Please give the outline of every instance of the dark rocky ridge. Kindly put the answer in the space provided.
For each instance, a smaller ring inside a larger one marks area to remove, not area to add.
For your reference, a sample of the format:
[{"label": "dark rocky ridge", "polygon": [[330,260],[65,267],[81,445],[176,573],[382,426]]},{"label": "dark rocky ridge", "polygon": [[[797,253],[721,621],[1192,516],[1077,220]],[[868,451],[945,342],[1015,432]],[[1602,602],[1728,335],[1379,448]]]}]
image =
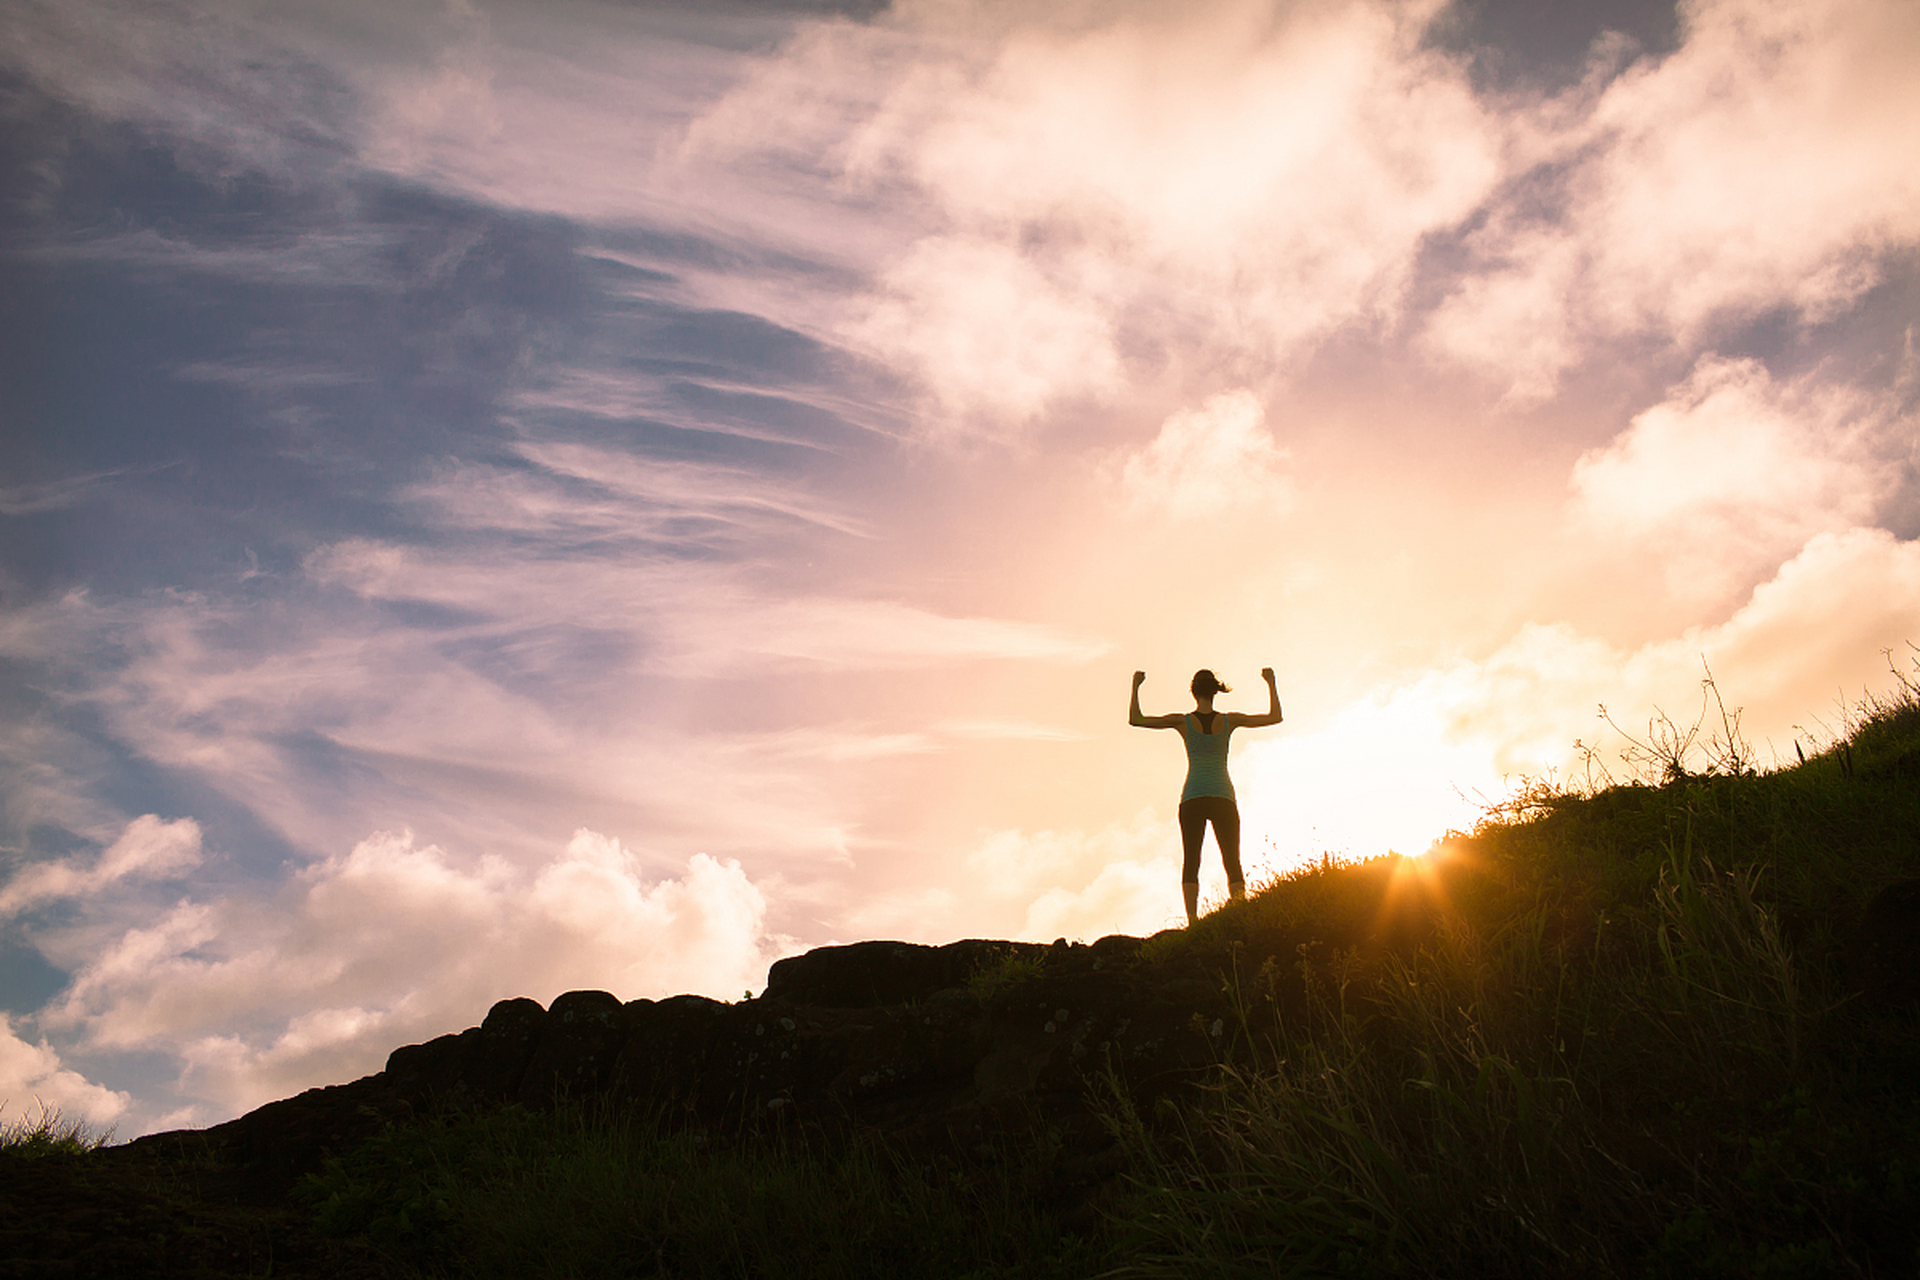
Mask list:
[{"label": "dark rocky ridge", "polygon": [[770,1131],[809,1142],[873,1136],[910,1159],[1023,1163],[1023,1186],[1067,1223],[1095,1223],[1095,1203],[1125,1162],[1100,1113],[1118,1093],[1145,1115],[1189,1093],[1217,1063],[1245,1049],[1243,1013],[1264,1002],[1285,1021],[1306,1012],[1305,969],[1349,971],[1430,936],[1436,918],[1429,901],[1380,895],[1384,881],[1352,900],[1353,914],[1319,912],[1285,926],[1108,937],[1090,945],[969,940],[938,946],[879,941],[823,948],[776,963],[762,995],[730,1004],[690,995],[624,1002],[606,991],[569,991],[544,1008],[532,998],[501,1000],[477,1027],[393,1051],[384,1070],[350,1083],[308,1090],[207,1130],[160,1133],[70,1159],[0,1162],[0,1276],[324,1276],[334,1280],[391,1273],[363,1240],[325,1235],[295,1190],[300,1180],[389,1127],[444,1113],[577,1099],[725,1139]]},{"label": "dark rocky ridge", "polygon": [[1042,1129],[1050,1140],[1038,1190],[1071,1220],[1121,1165],[1095,1104],[1101,1092],[1122,1088],[1137,1106],[1179,1094],[1231,1048],[1234,970],[1253,976],[1268,949],[1292,955],[1298,939],[1274,939],[1271,947],[1222,951],[1116,935],[1089,945],[968,940],[937,947],[882,941],[819,949],[775,964],[763,995],[731,1004],[693,996],[623,1002],[603,991],[566,992],[546,1007],[527,997],[499,1001],[479,1026],[393,1051],[384,1070],[350,1083],[308,1090],[206,1130],[154,1134],[81,1157],[0,1161],[0,1276],[324,1276],[336,1280],[389,1275],[392,1269],[363,1242],[324,1235],[294,1190],[300,1179],[383,1129],[449,1108],[475,1109],[574,1098],[629,1109],[718,1136],[776,1130],[812,1141],[873,1134],[906,1155],[987,1160],[1037,1148],[1025,1141]]},{"label": "dark rocky ridge", "polygon": [[275,1195],[388,1124],[441,1110],[586,1099],[720,1135],[779,1129],[811,1139],[873,1134],[900,1149],[959,1155],[1017,1143],[1044,1127],[1057,1141],[1059,1186],[1094,1176],[1114,1152],[1097,1108],[1118,1090],[1142,1113],[1192,1087],[1244,1043],[1244,1015],[1259,1001],[1286,1020],[1306,1013],[1305,961],[1325,973],[1338,955],[1349,972],[1429,939],[1442,911],[1426,893],[1390,893],[1391,866],[1355,871],[1369,886],[1346,905],[1279,928],[1163,932],[1149,939],[1114,934],[1091,944],[962,940],[937,947],[884,940],[821,948],[776,962],[761,996],[728,1003],[690,995],[624,1002],[606,991],[568,991],[544,1007],[527,997],[497,1002],[479,1026],[393,1051],[383,1071],[351,1083],[309,1090],[208,1130],[152,1135],[98,1154],[132,1161],[189,1149],[246,1171],[250,1186]]},{"label": "dark rocky ridge", "polygon": [[568,991],[545,1008],[526,997],[497,1002],[479,1026],[393,1051],[383,1071],[349,1084],[309,1090],[198,1134],[154,1134],[118,1151],[198,1140],[217,1144],[268,1184],[284,1187],[389,1121],[446,1107],[542,1106],[558,1098],[589,1099],[646,1110],[666,1123],[729,1133],[778,1127],[823,1136],[874,1132],[899,1145],[963,1152],[984,1149],[1042,1119],[1084,1159],[1106,1144],[1092,1107],[1096,1083],[1107,1080],[1143,1104],[1185,1087],[1225,1052],[1233,1001],[1219,965],[1191,955],[1159,962],[1141,959],[1144,939],[1115,935],[1089,945],[966,940],[937,947],[881,940],[820,949],[776,963],[763,995],[731,1004],[690,995],[624,1002],[604,991]]}]

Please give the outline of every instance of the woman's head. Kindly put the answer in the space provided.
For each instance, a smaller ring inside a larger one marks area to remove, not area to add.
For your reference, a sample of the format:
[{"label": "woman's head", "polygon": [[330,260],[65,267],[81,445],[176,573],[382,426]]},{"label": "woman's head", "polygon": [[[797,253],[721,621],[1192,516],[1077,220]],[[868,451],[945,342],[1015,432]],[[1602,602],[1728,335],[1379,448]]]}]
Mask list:
[{"label": "woman's head", "polygon": [[1190,687],[1192,694],[1197,698],[1209,698],[1219,693],[1232,691],[1229,686],[1220,681],[1210,669],[1199,669],[1193,676]]}]

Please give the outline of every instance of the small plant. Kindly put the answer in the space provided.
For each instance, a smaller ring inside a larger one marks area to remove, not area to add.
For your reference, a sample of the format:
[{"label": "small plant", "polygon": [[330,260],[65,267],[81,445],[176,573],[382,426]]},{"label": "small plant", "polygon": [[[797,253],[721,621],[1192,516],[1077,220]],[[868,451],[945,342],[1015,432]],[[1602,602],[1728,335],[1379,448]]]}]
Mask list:
[{"label": "small plant", "polygon": [[[32,1158],[57,1154],[82,1154],[98,1149],[112,1140],[113,1128],[98,1129],[81,1120],[66,1118],[60,1110],[36,1099],[39,1110],[38,1116],[23,1116],[11,1121],[0,1120],[0,1152],[18,1158]],[[4,1104],[0,1104],[0,1112],[4,1112]]]},{"label": "small plant", "polygon": [[[1740,733],[1741,708],[1728,710],[1703,656],[1702,665],[1706,673],[1701,682],[1701,708],[1692,725],[1683,728],[1657,707],[1643,739],[1630,734],[1615,722],[1603,703],[1598,716],[1629,743],[1620,756],[1643,784],[1670,785],[1692,777],[1720,775],[1745,776],[1755,773],[1754,752]],[[1706,742],[1699,741],[1711,711],[1716,712],[1720,729],[1708,732]],[[1591,751],[1578,742],[1574,745],[1588,755],[1585,764],[1591,781],[1594,762]],[[1600,774],[1611,784],[1611,777],[1601,765]],[[1692,764],[1697,750],[1701,758],[1697,767]]]},{"label": "small plant", "polygon": [[1040,953],[1010,950],[997,959],[985,962],[967,979],[966,988],[973,996],[985,1000],[1009,988],[1024,984],[1040,976],[1045,968]]},{"label": "small plant", "polygon": [[1137,956],[1142,963],[1150,965],[1161,965],[1185,955],[1191,950],[1191,929],[1166,929],[1144,940]]}]

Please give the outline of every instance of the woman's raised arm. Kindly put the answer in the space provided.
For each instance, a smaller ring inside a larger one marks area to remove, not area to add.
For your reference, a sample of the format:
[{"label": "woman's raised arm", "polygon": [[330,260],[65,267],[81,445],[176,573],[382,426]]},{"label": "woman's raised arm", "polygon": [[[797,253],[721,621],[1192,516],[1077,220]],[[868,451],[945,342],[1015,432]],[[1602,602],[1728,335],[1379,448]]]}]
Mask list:
[{"label": "woman's raised arm", "polygon": [[1270,704],[1268,712],[1262,715],[1235,713],[1229,715],[1229,722],[1235,726],[1244,728],[1261,727],[1281,723],[1283,719],[1282,711],[1273,668],[1262,668],[1261,675],[1269,688]]},{"label": "woman's raised arm", "polygon": [[1146,678],[1144,671],[1137,671],[1133,674],[1129,716],[1129,724],[1136,727],[1157,728],[1180,728],[1184,718],[1179,714],[1148,716],[1142,714],[1139,702],[1139,688]]}]

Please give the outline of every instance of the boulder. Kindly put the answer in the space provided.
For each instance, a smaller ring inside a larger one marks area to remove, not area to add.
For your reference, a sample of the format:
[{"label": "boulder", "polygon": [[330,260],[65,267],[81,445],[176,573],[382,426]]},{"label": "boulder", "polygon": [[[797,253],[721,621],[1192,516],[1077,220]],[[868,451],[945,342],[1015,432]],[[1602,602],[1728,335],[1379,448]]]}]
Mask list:
[{"label": "boulder", "polygon": [[838,1008],[871,1008],[919,1001],[941,990],[964,984],[977,973],[1012,957],[1038,955],[1047,951],[1041,944],[971,939],[936,947],[893,941],[868,941],[843,946],[823,947],[775,962],[770,971],[765,996],[798,1004]]},{"label": "boulder", "polygon": [[683,1117],[695,1108],[707,1060],[714,1045],[720,1016],[729,1008],[726,1004],[700,996],[684,995],[658,1001],[638,1000],[623,1006],[624,1037],[607,1085],[611,1096],[665,1118]]},{"label": "boulder", "polygon": [[538,1034],[513,1094],[520,1102],[538,1105],[559,1098],[586,1096],[603,1091],[609,1083],[628,1032],[621,1000],[606,991],[584,990],[565,993],[555,999],[539,1025]]},{"label": "boulder", "polygon": [[546,1010],[535,1000],[524,996],[500,1001],[493,1005],[479,1028],[479,1036],[463,1068],[460,1084],[477,1097],[504,1100],[515,1096],[547,1021]]}]

